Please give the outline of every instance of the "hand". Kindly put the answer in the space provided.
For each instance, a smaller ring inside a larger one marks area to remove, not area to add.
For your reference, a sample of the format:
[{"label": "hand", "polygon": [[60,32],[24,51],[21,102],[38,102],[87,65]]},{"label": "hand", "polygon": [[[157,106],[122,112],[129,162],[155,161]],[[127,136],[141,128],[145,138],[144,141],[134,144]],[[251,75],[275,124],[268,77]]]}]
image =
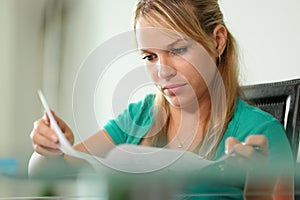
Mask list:
[{"label": "hand", "polygon": [[[233,137],[231,137],[227,138],[226,143],[226,152],[234,152],[234,155],[237,155],[235,160],[236,164],[245,166],[245,165],[249,167],[249,168],[258,167],[263,167],[267,165],[268,163],[269,151],[269,147],[268,142],[265,136],[263,135],[250,135],[246,140],[244,144]],[[231,159],[232,162],[235,159]]]},{"label": "hand", "polygon": [[226,151],[230,152],[234,152],[234,156],[229,161],[239,168],[242,168],[246,170],[247,174],[244,191],[245,193],[244,199],[272,199],[273,190],[276,180],[272,173],[269,169],[269,147],[267,139],[264,135],[251,135],[246,139],[245,143],[242,143],[235,138],[231,137],[226,140]]},{"label": "hand", "polygon": [[[36,152],[44,156],[49,157],[56,157],[62,154],[62,153],[59,149],[59,144],[58,137],[55,131],[50,128],[50,121],[46,113],[42,118],[34,122],[34,126],[30,136],[31,138],[33,147]],[[74,137],[72,132],[70,128],[67,126],[65,122],[55,115],[55,114],[52,110],[52,113],[59,126],[67,139],[70,143],[72,146],[74,142]]]}]

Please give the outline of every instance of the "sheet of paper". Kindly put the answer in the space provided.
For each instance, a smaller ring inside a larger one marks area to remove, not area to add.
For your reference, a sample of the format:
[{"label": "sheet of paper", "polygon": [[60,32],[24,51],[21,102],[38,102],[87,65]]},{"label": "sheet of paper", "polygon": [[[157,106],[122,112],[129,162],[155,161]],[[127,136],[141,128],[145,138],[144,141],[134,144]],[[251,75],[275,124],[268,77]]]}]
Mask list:
[{"label": "sheet of paper", "polygon": [[188,151],[165,149],[166,148],[149,147],[127,144],[119,145],[109,152],[105,158],[98,157],[75,150],[68,141],[61,130],[52,114],[50,109],[42,92],[38,91],[39,96],[43,106],[50,120],[50,126],[57,134],[60,146],[60,150],[65,154],[71,156],[85,160],[92,165],[96,172],[102,173],[106,171],[118,171],[130,173],[145,173],[159,171],[164,171],[183,172],[199,170],[212,164],[215,164],[224,160],[232,154],[230,153],[216,161],[210,161],[202,158],[196,154]]},{"label": "sheet of paper", "polygon": [[42,91],[39,90],[38,93],[39,97],[44,108],[49,118],[50,122],[50,126],[56,133],[58,137],[59,143],[59,148],[64,154],[79,158],[86,160],[89,162],[91,161],[92,157],[91,155],[80,152],[75,150],[71,145],[64,135],[62,131],[58,125],[54,117],[42,92]]}]

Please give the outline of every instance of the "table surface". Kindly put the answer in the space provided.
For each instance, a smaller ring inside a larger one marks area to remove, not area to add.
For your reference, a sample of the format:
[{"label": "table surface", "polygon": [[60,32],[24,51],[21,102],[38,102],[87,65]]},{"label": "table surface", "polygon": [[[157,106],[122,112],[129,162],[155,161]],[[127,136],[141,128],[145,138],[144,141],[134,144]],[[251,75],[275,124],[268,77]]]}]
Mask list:
[{"label": "table surface", "polygon": [[[110,199],[111,193],[107,179],[101,175],[88,172],[84,172],[74,175],[69,175],[64,177],[44,178],[38,178],[30,179],[25,176],[0,175],[0,199],[35,199],[38,197],[42,199],[46,197],[51,197],[51,199],[94,199],[92,198],[101,199]],[[300,163],[296,164],[295,187],[295,192],[296,200],[300,200]],[[120,191],[121,188],[125,188],[132,183],[121,182],[117,181],[118,185],[115,189],[120,193],[125,191]],[[141,188],[139,184],[141,182],[137,182],[138,184],[136,184],[137,188]],[[175,192],[174,194],[178,196],[178,193]]]}]

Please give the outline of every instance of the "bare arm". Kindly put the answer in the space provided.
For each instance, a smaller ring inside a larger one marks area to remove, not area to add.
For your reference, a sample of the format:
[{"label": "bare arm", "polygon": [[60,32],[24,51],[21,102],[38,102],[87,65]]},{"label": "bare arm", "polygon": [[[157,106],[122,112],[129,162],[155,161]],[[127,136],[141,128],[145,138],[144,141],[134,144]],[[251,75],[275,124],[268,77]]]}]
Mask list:
[{"label": "bare arm", "polygon": [[103,157],[115,146],[114,143],[111,138],[106,131],[102,129],[100,131],[75,145],[74,146],[75,149],[79,151],[102,157]]}]

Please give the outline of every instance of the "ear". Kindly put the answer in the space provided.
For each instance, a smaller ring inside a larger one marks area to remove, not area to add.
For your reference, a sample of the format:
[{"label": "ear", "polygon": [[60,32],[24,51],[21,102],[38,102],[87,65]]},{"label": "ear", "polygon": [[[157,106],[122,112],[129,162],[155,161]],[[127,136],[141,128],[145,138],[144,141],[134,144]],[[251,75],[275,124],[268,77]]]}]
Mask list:
[{"label": "ear", "polygon": [[217,53],[216,57],[222,55],[226,47],[227,43],[227,30],[224,25],[219,24],[219,25],[216,26],[213,32],[213,37],[215,45],[216,53]]}]

